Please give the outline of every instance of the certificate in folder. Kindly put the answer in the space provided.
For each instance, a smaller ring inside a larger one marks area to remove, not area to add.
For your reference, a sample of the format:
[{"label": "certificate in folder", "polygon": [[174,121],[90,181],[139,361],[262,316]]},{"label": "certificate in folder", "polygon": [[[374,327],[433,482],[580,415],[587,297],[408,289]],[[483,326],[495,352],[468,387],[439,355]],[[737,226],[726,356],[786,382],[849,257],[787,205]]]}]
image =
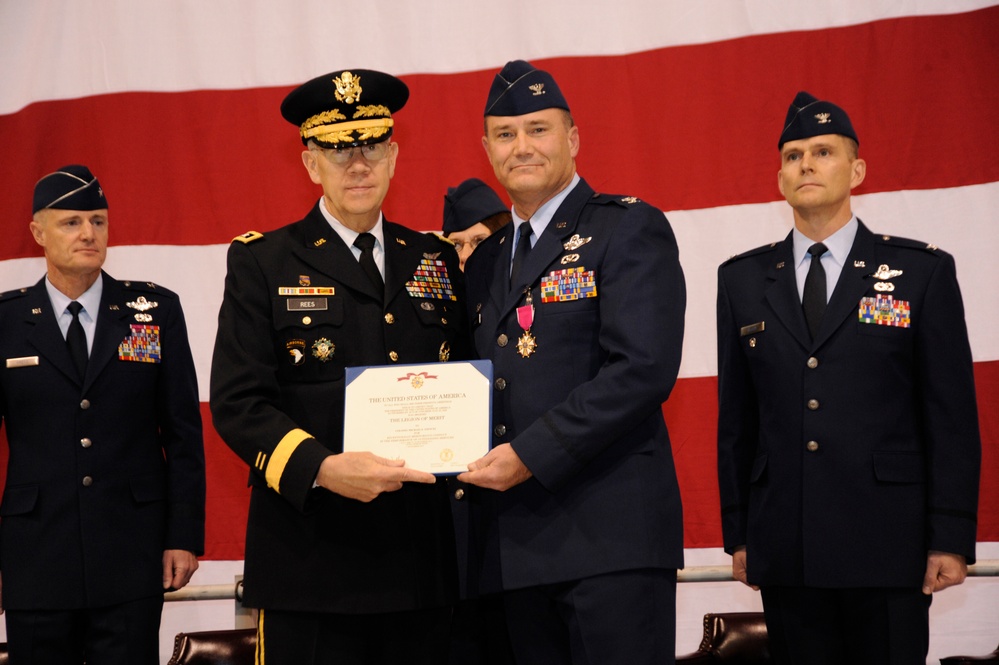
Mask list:
[{"label": "certificate in folder", "polygon": [[408,467],[440,475],[455,474],[466,471],[469,463],[488,453],[490,443],[492,364],[488,359],[475,361],[346,368],[344,451],[368,451],[388,459],[403,459]]}]

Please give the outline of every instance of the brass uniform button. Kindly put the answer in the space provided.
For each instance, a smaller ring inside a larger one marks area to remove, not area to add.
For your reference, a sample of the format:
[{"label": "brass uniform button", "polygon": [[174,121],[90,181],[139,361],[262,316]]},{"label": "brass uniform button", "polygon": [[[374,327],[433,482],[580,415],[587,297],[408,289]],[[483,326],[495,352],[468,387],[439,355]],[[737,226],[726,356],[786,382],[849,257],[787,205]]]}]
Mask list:
[{"label": "brass uniform button", "polygon": [[390,325],[394,323],[395,319],[393,314],[391,313],[386,313],[384,316],[385,323]]},{"label": "brass uniform button", "polygon": [[80,403],[80,407],[81,409],[86,410],[90,408],[91,404],[91,402],[87,399],[83,399]]},{"label": "brass uniform button", "polygon": [[810,399],[807,403],[808,409],[814,411],[818,409],[820,405],[818,400],[814,399]]},{"label": "brass uniform button", "polygon": [[313,319],[309,316],[304,316],[302,319],[302,323],[305,325],[310,325]]},{"label": "brass uniform button", "polygon": [[460,488],[454,491],[454,498],[459,501],[463,499],[465,494],[464,489]]},{"label": "brass uniform button", "polygon": [[399,357],[398,353],[395,351],[390,351],[389,356],[390,360],[394,362],[398,361]]},{"label": "brass uniform button", "polygon": [[819,450],[819,443],[813,440],[806,443],[806,449],[810,452],[815,452]]},{"label": "brass uniform button", "polygon": [[82,447],[86,449],[91,447],[92,443],[91,439],[85,437],[80,440],[80,443]]},{"label": "brass uniform button", "polygon": [[85,476],[82,480],[82,485],[85,487],[89,487],[93,484],[93,480],[91,476]]},{"label": "brass uniform button", "polygon": [[806,363],[808,368],[813,369],[817,368],[819,363],[817,358],[813,357],[810,357]]},{"label": "brass uniform button", "polygon": [[505,435],[507,431],[505,425],[500,424],[500,425],[495,426],[494,430],[494,434],[499,437]]},{"label": "brass uniform button", "polygon": [[501,391],[506,389],[507,383],[504,378],[500,377],[495,380],[494,384],[496,389]]},{"label": "brass uniform button", "polygon": [[500,334],[498,338],[497,337],[497,342],[498,346],[503,347],[507,346],[508,342],[508,337],[504,334]]}]

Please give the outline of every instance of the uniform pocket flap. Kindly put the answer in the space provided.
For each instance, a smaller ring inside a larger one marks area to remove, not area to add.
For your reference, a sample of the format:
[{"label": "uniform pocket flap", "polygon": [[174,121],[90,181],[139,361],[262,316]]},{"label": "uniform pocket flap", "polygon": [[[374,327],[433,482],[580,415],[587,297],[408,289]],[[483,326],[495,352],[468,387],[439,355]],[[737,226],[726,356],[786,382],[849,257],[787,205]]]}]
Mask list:
[{"label": "uniform pocket flap", "polygon": [[33,485],[31,486],[9,487],[4,491],[2,503],[0,506],[0,516],[8,516],[25,514],[31,512],[34,508],[37,501],[38,491],[38,487]]}]

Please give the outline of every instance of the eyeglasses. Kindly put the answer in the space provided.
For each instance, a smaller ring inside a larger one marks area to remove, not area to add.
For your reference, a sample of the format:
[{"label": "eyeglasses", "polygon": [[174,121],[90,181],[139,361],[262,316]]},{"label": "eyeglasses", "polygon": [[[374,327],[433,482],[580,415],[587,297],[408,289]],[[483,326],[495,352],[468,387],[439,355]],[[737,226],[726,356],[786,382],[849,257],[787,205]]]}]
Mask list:
[{"label": "eyeglasses", "polygon": [[388,141],[383,141],[378,143],[346,148],[327,148],[315,147],[314,149],[322,152],[328,160],[338,165],[345,165],[349,163],[357,151],[364,160],[370,163],[377,162],[385,158],[388,154],[391,143]]}]

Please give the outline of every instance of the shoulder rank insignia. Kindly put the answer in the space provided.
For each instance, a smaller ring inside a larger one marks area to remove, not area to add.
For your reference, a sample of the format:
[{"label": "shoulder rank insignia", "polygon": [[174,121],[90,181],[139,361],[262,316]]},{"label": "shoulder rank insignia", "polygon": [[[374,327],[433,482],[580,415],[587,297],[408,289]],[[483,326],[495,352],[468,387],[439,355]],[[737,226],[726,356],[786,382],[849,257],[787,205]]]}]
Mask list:
[{"label": "shoulder rank insignia", "polygon": [[232,243],[238,241],[245,244],[258,240],[264,237],[263,234],[255,231],[249,231],[241,235],[237,236],[232,239]]},{"label": "shoulder rank insignia", "polygon": [[622,202],[630,204],[634,204],[640,202],[640,199],[636,197],[632,196],[628,196],[620,199]]},{"label": "shoulder rank insignia", "polygon": [[574,234],[571,238],[562,245],[566,251],[573,251],[592,240],[592,237],[581,238],[578,234]]}]

